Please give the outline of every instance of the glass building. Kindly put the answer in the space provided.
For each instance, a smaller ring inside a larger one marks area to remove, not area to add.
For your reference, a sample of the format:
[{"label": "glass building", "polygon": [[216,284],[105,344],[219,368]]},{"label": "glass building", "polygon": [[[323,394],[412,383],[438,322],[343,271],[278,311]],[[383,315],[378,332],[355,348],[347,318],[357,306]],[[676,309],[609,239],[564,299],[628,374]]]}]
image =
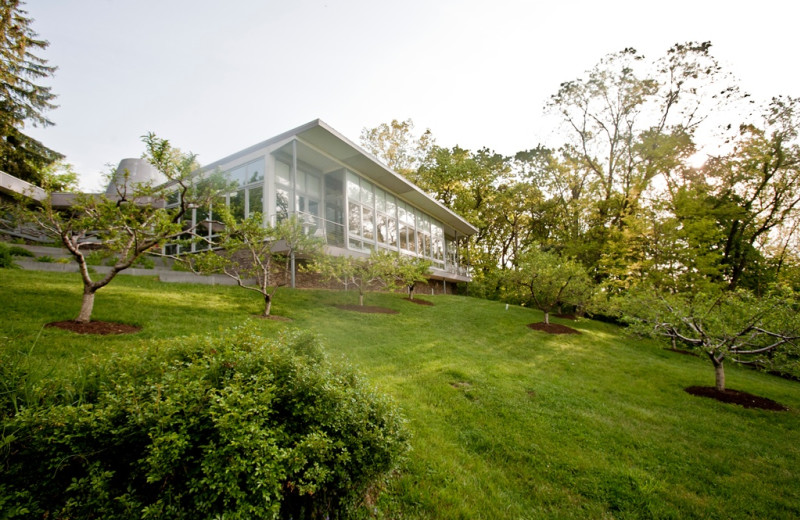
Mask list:
[{"label": "glass building", "polygon": [[[203,172],[224,171],[237,185],[236,189],[219,198],[210,208],[195,208],[186,217],[198,225],[198,230],[213,240],[215,228],[207,223],[213,219],[214,204],[224,204],[240,219],[255,213],[261,213],[268,224],[296,214],[311,233],[325,239],[329,253],[340,255],[367,255],[373,250],[395,251],[401,254],[426,258],[432,262],[430,279],[448,282],[469,282],[470,278],[467,260],[461,253],[460,244],[477,231],[473,226],[320,120],[316,120],[228,156],[203,168]],[[186,252],[176,245],[167,245],[167,253]],[[193,250],[205,246],[197,243],[190,246]]]}]

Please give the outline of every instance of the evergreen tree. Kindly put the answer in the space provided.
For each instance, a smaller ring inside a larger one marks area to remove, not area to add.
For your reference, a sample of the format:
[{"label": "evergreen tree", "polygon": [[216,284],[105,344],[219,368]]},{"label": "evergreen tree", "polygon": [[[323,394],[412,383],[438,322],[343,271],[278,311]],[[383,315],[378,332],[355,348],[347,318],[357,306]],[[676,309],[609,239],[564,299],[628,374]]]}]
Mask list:
[{"label": "evergreen tree", "polygon": [[46,49],[49,43],[41,39],[31,27],[32,20],[22,8],[23,3],[19,0],[3,0],[0,4],[0,170],[37,185],[42,185],[42,169],[64,157],[23,132],[26,124],[45,127],[54,124],[44,116],[44,112],[55,107],[53,103],[55,96],[49,87],[38,85],[38,81],[53,75],[55,67],[49,66],[46,60],[37,56],[35,52]]}]

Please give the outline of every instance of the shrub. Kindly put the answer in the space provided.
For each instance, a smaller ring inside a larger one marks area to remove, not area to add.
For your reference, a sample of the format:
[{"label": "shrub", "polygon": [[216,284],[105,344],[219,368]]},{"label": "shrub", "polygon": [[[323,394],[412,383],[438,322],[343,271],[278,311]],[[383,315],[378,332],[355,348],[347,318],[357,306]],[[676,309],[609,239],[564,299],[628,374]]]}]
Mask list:
[{"label": "shrub", "polygon": [[13,258],[14,256],[23,257],[34,257],[35,255],[28,250],[17,245],[10,245],[5,242],[0,242],[0,268],[18,268],[19,266],[15,263]]},{"label": "shrub", "polygon": [[0,242],[0,268],[18,268],[13,259],[10,249],[5,243]]},{"label": "shrub", "polygon": [[14,256],[27,257],[35,257],[34,253],[18,245],[13,245],[9,246],[8,245],[10,254]]},{"label": "shrub", "polygon": [[217,338],[184,338],[177,342],[160,342],[138,352],[105,360],[83,370],[78,380],[35,386],[40,394],[30,395],[31,382],[24,377],[6,377],[6,381],[24,381],[13,408],[6,395],[2,403],[4,484],[0,484],[0,507],[8,517],[71,518],[345,518],[361,507],[364,498],[391,471],[408,446],[403,422],[393,404],[375,392],[350,369],[335,366],[327,360],[317,340],[309,334],[290,333],[268,342],[246,326]]},{"label": "shrub", "polygon": [[56,261],[55,260],[52,256],[48,255],[43,255],[35,258],[37,262],[46,263],[53,263]]}]

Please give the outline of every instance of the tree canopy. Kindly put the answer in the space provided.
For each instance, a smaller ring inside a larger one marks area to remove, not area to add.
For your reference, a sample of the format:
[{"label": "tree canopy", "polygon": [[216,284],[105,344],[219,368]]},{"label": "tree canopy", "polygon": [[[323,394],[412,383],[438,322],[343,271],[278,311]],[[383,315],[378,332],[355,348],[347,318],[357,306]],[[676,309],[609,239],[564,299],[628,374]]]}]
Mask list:
[{"label": "tree canopy", "polygon": [[6,0],[0,6],[0,170],[37,185],[42,185],[45,167],[64,157],[25,133],[26,125],[47,127],[53,124],[45,115],[46,111],[54,108],[55,95],[49,86],[42,85],[41,81],[53,75],[56,69],[37,54],[47,48],[50,43],[40,38],[32,28],[32,20],[23,9],[21,0]]}]

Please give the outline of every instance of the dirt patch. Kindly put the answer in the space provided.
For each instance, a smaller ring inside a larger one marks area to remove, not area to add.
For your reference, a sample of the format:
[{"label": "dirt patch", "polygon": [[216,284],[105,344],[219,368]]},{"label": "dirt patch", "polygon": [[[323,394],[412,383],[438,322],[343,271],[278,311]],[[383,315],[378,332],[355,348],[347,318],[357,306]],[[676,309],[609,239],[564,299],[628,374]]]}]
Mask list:
[{"label": "dirt patch", "polygon": [[433,306],[434,304],[435,303],[425,300],[416,298],[414,299],[408,298],[404,298],[405,301],[408,301],[415,304],[425,306]]},{"label": "dirt patch", "polygon": [[382,307],[374,306],[347,305],[337,305],[336,307],[342,310],[352,311],[364,313],[392,314],[396,314],[399,312],[394,310]]},{"label": "dirt patch", "polygon": [[540,331],[552,334],[580,334],[580,332],[570,327],[564,325],[551,323],[547,324],[543,322],[539,322],[537,323],[531,323],[527,325],[531,329]]},{"label": "dirt patch", "polygon": [[128,334],[139,332],[142,327],[125,324],[101,321],[91,321],[87,323],[80,323],[70,320],[68,321],[53,322],[45,325],[47,327],[58,328],[81,334],[107,335]]},{"label": "dirt patch", "polygon": [[785,411],[789,409],[773,400],[744,392],[730,389],[719,391],[714,387],[691,386],[684,390],[693,395],[712,398],[725,403],[737,404],[746,408],[753,408],[777,411]]}]

